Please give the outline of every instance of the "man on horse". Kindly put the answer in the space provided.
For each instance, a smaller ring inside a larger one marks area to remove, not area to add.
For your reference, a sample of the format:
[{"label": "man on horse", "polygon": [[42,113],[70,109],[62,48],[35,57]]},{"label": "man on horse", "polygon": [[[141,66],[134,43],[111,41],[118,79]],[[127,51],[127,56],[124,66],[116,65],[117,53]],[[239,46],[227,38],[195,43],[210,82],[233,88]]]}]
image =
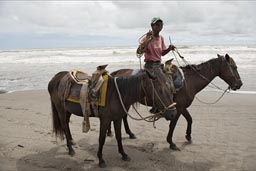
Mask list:
[{"label": "man on horse", "polygon": [[152,32],[151,30],[147,33],[140,39],[140,43],[137,49],[137,55],[141,57],[144,54],[145,59],[144,60],[145,63],[144,68],[146,69],[150,69],[156,66],[162,67],[161,61],[161,57],[164,56],[172,50],[176,49],[175,48],[175,46],[170,44],[167,48],[164,42],[164,38],[160,35],[160,33],[163,28],[163,21],[162,19],[158,17],[154,17],[151,22],[151,24]]},{"label": "man on horse", "polygon": [[[163,28],[163,21],[162,19],[158,17],[154,17],[151,21],[151,25],[152,31],[151,30],[142,37],[139,42],[140,43],[138,47],[136,52],[138,57],[141,57],[144,53],[144,61],[145,63],[144,68],[150,70],[155,68],[159,68],[163,69],[163,65],[161,62],[161,57],[164,56],[175,49],[175,46],[171,44],[167,48],[164,42],[164,38],[160,35],[160,33]],[[172,78],[166,73],[167,77],[169,78],[170,82],[171,91],[174,93],[176,92],[175,89]],[[156,110],[155,112],[154,107],[150,110],[153,113],[157,112]]]}]

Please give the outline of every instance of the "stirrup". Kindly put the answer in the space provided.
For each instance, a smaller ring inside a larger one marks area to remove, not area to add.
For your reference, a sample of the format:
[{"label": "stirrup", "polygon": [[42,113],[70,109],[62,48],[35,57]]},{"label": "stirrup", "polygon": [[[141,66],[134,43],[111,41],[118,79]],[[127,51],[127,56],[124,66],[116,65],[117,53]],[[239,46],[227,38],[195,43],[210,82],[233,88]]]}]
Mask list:
[{"label": "stirrup", "polygon": [[89,93],[90,99],[90,101],[94,102],[98,101],[98,99],[97,92],[90,91],[92,92]]}]

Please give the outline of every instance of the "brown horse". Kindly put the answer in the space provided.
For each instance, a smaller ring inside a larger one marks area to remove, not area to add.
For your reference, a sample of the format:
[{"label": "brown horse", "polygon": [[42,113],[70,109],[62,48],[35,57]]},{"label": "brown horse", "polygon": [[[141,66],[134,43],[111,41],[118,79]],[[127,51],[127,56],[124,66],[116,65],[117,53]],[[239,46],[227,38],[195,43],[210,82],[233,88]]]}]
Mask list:
[{"label": "brown horse", "polygon": [[[179,149],[172,140],[173,132],[177,122],[181,114],[184,116],[187,122],[186,139],[191,143],[191,136],[192,118],[190,114],[187,109],[193,101],[196,94],[206,87],[214,78],[218,76],[227,83],[232,90],[237,90],[242,86],[242,82],[239,75],[235,61],[227,54],[224,57],[218,54],[218,58],[212,59],[208,61],[198,65],[189,65],[182,68],[184,73],[185,81],[183,86],[174,96],[174,101],[177,102],[176,109],[177,107],[177,114],[173,121],[172,119],[169,126],[169,132],[167,137],[167,141],[170,145],[170,149],[179,150]],[[116,76],[128,76],[133,73],[133,69],[121,69],[110,74]],[[130,130],[127,120],[127,116],[124,116],[123,120],[125,125],[126,131],[130,136],[135,137],[135,136]],[[110,133],[112,131],[109,129]]]},{"label": "brown horse", "polygon": [[[122,101],[127,111],[133,103],[141,101],[141,99],[155,99],[155,104],[158,109],[162,111],[164,116],[168,116],[175,117],[176,113],[175,103],[173,103],[173,96],[170,92],[165,81],[167,81],[162,71],[160,69],[149,72],[145,70],[135,75],[124,78],[114,78],[109,75],[106,99],[106,103],[104,107],[99,107],[100,132],[99,135],[99,146],[97,155],[99,159],[99,167],[105,167],[105,162],[102,156],[102,152],[107,130],[112,120],[114,122],[115,132],[119,153],[121,153],[123,160],[128,161],[130,160],[129,156],[125,153],[122,145],[121,132],[121,128],[122,118],[127,114],[120,102]],[[66,81],[66,85],[70,85],[70,92],[77,90],[77,87],[82,86],[73,82],[67,81],[68,79],[62,79],[67,77],[70,72],[63,71],[55,75],[50,81],[48,85],[48,89],[51,99],[53,126],[53,130],[56,136],[62,137],[66,136],[67,145],[70,155],[74,155],[74,151],[72,147],[73,141],[69,126],[69,122],[71,114],[74,114],[78,116],[83,116],[82,110],[80,104],[63,99],[65,92],[63,92],[60,82]],[[117,89],[120,93],[120,97],[119,95]]]}]

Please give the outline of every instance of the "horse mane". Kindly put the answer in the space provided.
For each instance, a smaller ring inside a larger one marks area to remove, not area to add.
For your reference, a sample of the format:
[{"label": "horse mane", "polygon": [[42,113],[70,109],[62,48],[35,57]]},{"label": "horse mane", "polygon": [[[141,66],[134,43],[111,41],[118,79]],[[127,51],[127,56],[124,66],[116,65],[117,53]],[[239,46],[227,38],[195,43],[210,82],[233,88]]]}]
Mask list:
[{"label": "horse mane", "polygon": [[219,58],[213,58],[209,60],[199,64],[189,64],[185,66],[182,66],[180,67],[184,72],[194,70],[200,71],[201,70],[205,67],[209,67],[212,65],[210,64],[219,60]]}]

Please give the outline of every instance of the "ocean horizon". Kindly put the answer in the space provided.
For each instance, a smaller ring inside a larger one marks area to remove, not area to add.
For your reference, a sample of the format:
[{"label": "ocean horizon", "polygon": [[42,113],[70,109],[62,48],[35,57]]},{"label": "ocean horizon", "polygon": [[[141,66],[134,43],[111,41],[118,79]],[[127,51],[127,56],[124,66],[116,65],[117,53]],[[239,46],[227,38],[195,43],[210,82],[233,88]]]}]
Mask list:
[{"label": "ocean horizon", "polygon": [[[4,50],[0,50],[0,92],[8,92],[28,90],[36,90],[47,89],[47,84],[54,75],[60,71],[69,71],[73,69],[79,69],[91,74],[99,65],[108,64],[107,70],[110,72],[124,68],[140,69],[140,62],[136,55],[136,47],[128,46],[130,47],[115,47],[71,48],[60,48],[38,49],[24,49]],[[238,67],[239,73],[243,82],[241,89],[235,92],[231,91],[233,93],[252,94],[256,94],[256,75],[255,71],[256,63],[256,45],[203,45],[189,46],[176,46],[182,56],[191,64],[198,64],[217,57],[217,54],[223,55],[228,54],[234,59]],[[171,52],[162,58],[162,63],[174,57],[174,63],[179,66],[179,65],[184,66],[185,64],[176,54],[176,59],[172,52]],[[223,80],[217,78],[212,81],[223,89],[227,89],[227,85]],[[215,91],[217,90],[210,87],[208,87],[202,91]],[[142,56],[141,62],[142,68],[144,63]]]}]

